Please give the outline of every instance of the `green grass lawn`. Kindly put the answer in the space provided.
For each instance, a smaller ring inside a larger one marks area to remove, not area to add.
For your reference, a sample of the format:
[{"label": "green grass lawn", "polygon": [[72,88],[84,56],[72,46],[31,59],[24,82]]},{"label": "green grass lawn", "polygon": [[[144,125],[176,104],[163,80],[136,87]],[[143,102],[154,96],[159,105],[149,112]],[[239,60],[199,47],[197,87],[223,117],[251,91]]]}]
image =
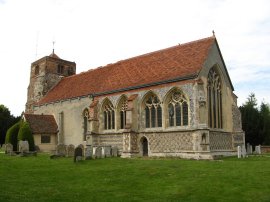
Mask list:
[{"label": "green grass lawn", "polygon": [[229,158],[214,161],[173,159],[168,158],[160,159],[142,158],[132,159],[110,158],[84,161],[77,163],[73,163],[73,158],[66,158],[50,159],[48,154],[40,154],[36,157],[28,157],[10,156],[0,153],[0,201],[6,202],[27,201],[35,202],[40,201],[70,201],[74,202],[87,201],[209,201],[270,201],[270,156],[253,156],[245,159]]}]

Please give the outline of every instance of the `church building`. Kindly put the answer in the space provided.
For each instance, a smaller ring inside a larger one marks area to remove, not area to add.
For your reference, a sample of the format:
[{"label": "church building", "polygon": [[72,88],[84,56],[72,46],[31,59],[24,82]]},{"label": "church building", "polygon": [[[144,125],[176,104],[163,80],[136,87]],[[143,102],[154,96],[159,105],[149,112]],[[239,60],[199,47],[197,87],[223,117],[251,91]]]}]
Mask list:
[{"label": "church building", "polygon": [[[36,141],[47,140],[43,143],[35,141],[36,145],[49,144],[43,148],[51,148],[57,144],[74,145],[85,144],[95,146],[112,146],[118,148],[121,157],[144,156],[175,156],[183,158],[192,158],[211,159],[217,156],[236,155],[236,146],[245,144],[245,137],[241,127],[241,116],[237,104],[237,96],[233,93],[234,89],[215,36],[186,43],[127,59],[111,64],[84,72],[76,74],[76,63],[61,59],[54,52],[32,63],[25,115],[35,121],[35,116],[39,117],[43,115],[54,119],[54,134],[47,133],[43,138],[42,129]],[[47,123],[45,131],[50,131]],[[41,117],[37,120],[45,119]]]}]

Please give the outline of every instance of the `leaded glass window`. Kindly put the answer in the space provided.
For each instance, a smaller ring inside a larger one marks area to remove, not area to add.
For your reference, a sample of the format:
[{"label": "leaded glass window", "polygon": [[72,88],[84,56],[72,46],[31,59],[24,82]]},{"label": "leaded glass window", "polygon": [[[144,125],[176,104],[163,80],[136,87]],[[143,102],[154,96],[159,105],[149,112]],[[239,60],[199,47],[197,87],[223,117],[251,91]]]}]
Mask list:
[{"label": "leaded glass window", "polygon": [[162,111],[161,104],[157,96],[153,95],[146,100],[145,105],[145,124],[146,128],[162,127]]},{"label": "leaded glass window", "polygon": [[104,106],[103,118],[104,120],[104,129],[106,130],[115,129],[115,114],[113,106],[110,104],[108,104]]},{"label": "leaded glass window", "polygon": [[126,113],[128,102],[127,104],[127,99],[123,99],[121,103],[120,104],[120,129],[124,129],[126,125]]},{"label": "leaded glass window", "polygon": [[83,124],[84,134],[83,132],[84,136],[84,140],[86,140],[86,135],[88,130],[88,126],[89,112],[86,108],[83,113]]},{"label": "leaded glass window", "polygon": [[185,97],[180,91],[175,91],[171,96],[170,100],[168,104],[168,112],[169,122],[169,126],[173,127],[174,126],[185,126],[189,124],[188,105],[187,99]]},{"label": "leaded glass window", "polygon": [[209,71],[208,78],[208,94],[207,92],[208,98],[208,121],[209,127],[214,128],[222,128],[222,99],[221,82],[220,77],[214,69],[213,68]]}]

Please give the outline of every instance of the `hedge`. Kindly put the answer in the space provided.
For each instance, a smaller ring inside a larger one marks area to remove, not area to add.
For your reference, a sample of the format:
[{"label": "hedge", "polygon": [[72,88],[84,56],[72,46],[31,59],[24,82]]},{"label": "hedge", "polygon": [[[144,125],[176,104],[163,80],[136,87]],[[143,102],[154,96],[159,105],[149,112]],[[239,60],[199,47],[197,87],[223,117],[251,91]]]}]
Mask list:
[{"label": "hedge", "polygon": [[6,144],[9,143],[13,145],[13,151],[17,151],[18,133],[20,129],[21,121],[18,122],[12,126],[7,130],[5,141]]},{"label": "hedge", "polygon": [[29,124],[26,122],[22,122],[21,126],[18,133],[18,141],[23,140],[23,141],[27,140],[29,145],[29,151],[35,151],[35,148],[33,135],[30,128]]}]

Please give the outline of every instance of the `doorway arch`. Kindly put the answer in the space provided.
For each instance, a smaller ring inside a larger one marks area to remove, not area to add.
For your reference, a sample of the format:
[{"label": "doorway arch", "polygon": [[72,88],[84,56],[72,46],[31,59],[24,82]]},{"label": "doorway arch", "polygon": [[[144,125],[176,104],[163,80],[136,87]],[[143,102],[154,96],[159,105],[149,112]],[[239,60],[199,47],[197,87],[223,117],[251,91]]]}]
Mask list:
[{"label": "doorway arch", "polygon": [[141,141],[141,146],[142,156],[148,156],[148,141],[146,137],[142,137],[140,143]]}]

